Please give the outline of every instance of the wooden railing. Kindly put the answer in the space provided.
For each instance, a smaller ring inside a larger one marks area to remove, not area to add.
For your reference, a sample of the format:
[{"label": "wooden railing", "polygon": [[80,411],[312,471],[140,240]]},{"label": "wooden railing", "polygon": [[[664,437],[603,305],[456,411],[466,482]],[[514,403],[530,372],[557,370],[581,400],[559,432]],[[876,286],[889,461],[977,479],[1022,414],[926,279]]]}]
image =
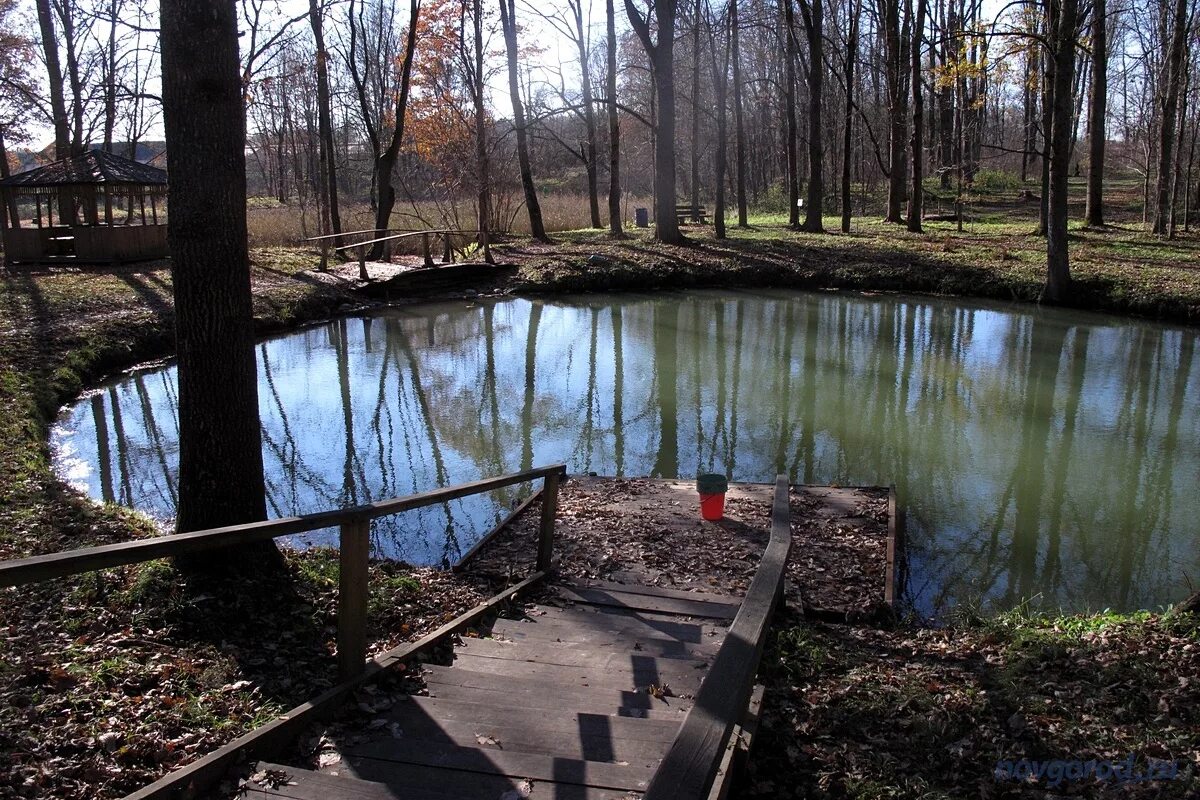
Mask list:
[{"label": "wooden railing", "polygon": [[700,800],[708,797],[723,751],[735,726],[744,716],[763,649],[770,619],[782,596],[786,567],[791,545],[789,487],[786,475],[779,475],[775,484],[770,539],[759,565],[738,611],[681,727],[648,787],[642,800]]},{"label": "wooden railing", "polygon": [[14,586],[142,562],[223,548],[338,526],[340,530],[340,566],[337,637],[339,673],[344,680],[362,673],[366,660],[366,621],[368,592],[369,526],[372,519],[538,479],[543,479],[541,516],[536,571],[545,572],[550,568],[554,539],[554,522],[559,487],[566,465],[556,464],[407,496],[392,498],[365,505],[286,518],[86,548],[0,562],[0,588]]},{"label": "wooden railing", "polygon": [[387,229],[367,229],[367,230],[347,232],[311,237],[305,241],[320,243],[322,256],[319,268],[323,271],[327,269],[331,240],[363,234],[372,234],[375,238],[343,244],[337,249],[342,250],[357,249],[360,277],[367,279],[365,260],[368,246],[380,243],[388,243],[402,239],[418,236],[422,236],[422,246],[423,266],[428,267],[435,267],[432,252],[431,237],[441,237],[443,244],[441,264],[453,263],[453,254],[451,240],[451,235],[475,233],[476,231],[447,229],[430,229],[414,231]]}]

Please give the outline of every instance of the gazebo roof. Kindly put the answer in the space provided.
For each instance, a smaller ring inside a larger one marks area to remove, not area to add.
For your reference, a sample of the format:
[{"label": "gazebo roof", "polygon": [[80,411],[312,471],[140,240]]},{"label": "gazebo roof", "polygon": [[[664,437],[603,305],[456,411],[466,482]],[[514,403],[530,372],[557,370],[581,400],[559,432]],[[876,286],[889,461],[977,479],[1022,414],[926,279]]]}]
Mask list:
[{"label": "gazebo roof", "polygon": [[61,160],[14,175],[0,181],[0,186],[33,188],[78,185],[167,185],[167,174],[164,170],[103,151],[93,150],[82,155]]}]

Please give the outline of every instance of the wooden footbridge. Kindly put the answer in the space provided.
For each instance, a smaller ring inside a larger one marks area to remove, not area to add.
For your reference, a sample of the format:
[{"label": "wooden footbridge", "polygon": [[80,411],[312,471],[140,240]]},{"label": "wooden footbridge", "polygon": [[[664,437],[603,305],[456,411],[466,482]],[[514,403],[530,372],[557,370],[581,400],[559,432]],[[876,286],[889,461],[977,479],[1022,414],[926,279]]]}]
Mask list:
[{"label": "wooden footbridge", "polygon": [[[0,587],[341,525],[341,558],[338,643],[343,682],[317,698],[132,795],[127,800],[194,797],[212,788],[232,768],[254,762],[241,796],[301,800],[443,800],[450,798],[597,800],[612,798],[721,798],[727,790],[731,763],[755,726],[757,700],[754,681],[771,613],[780,599],[791,539],[787,480],[781,475],[775,485],[769,542],[743,598],[619,583],[556,581],[553,576],[554,522],[562,464],[354,508],[0,563]],[[366,569],[369,522],[372,518],[539,478],[544,480],[535,572],[427,636],[365,662]],[[379,735],[353,738],[337,763],[313,770],[273,762],[308,725],[336,711],[365,682],[412,661],[417,654],[465,629],[489,630],[491,635],[464,637],[449,666],[422,666],[423,695],[403,695],[372,728]],[[536,588],[540,601],[514,618],[495,615]]]}]

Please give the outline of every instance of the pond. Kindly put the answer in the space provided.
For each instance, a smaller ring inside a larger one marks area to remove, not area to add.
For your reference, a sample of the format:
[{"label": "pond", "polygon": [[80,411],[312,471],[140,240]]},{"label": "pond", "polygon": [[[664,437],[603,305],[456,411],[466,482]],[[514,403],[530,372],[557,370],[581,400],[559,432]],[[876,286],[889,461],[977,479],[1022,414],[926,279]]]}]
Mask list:
[{"label": "pond", "polygon": [[[936,616],[958,603],[1005,609],[1023,602],[1072,610],[1152,608],[1181,599],[1200,576],[1200,420],[1195,332],[1101,315],[940,299],[778,291],[707,292],[426,303],[312,327],[260,343],[258,357],[268,507],[273,517],[357,504],[564,460],[573,474],[688,477],[706,471],[727,472],[734,480],[767,482],[782,471],[799,483],[895,484],[909,518],[905,598],[923,615]],[[174,511],[177,446],[175,369],[170,364],[121,376],[65,410],[52,437],[60,474],[98,500],[122,503],[168,521]],[[426,564],[452,563],[520,498],[517,489],[414,511],[375,523],[375,554]],[[330,544],[332,534],[315,534],[304,541]]]}]

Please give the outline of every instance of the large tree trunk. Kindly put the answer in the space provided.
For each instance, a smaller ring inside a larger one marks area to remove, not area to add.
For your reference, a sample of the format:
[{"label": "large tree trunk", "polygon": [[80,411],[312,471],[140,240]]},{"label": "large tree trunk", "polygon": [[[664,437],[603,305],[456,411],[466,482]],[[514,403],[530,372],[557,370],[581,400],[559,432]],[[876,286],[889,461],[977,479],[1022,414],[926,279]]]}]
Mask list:
[{"label": "large tree trunk", "polygon": [[656,26],[657,41],[652,39],[650,24],[642,16],[632,0],[623,0],[630,22],[650,59],[653,76],[656,113],[654,125],[654,173],[656,238],[663,243],[682,244],[684,240],[675,215],[675,99],[673,50],[677,5],[677,0],[656,0],[653,9]]},{"label": "large tree trunk", "polygon": [[859,21],[862,5],[861,0],[856,0],[855,6],[850,18],[845,67],[846,77],[845,125],[843,131],[843,143],[841,183],[841,229],[843,233],[850,233],[852,209],[851,186],[852,151],[852,132],[853,128],[855,75],[854,69],[857,52]]},{"label": "large tree trunk", "polygon": [[[162,85],[164,126],[171,159],[169,244],[172,260],[178,358],[180,452],[179,456],[177,530],[181,532],[259,521],[266,516],[246,221],[245,128],[238,46],[237,16],[233,0],[162,0],[161,9]],[[232,558],[226,552],[210,557],[188,557],[185,565],[236,570],[253,563],[244,556],[278,559],[278,550],[270,542],[241,548],[248,552]]]},{"label": "large tree trunk", "polygon": [[[328,72],[329,53],[326,49],[323,34],[323,14],[319,0],[309,0],[309,15],[316,51],[317,101],[318,123],[318,161],[319,165],[318,192],[322,218],[321,233],[325,235],[342,233],[338,199],[337,172],[331,114],[331,97]],[[334,238],[334,246],[340,246],[340,238]]]},{"label": "large tree trunk", "polygon": [[[1041,193],[1040,198],[1038,236],[1048,236],[1051,185],[1051,172],[1050,174],[1052,128],[1055,106],[1055,78],[1056,60],[1052,51],[1047,48],[1043,48],[1041,135],[1042,139],[1041,156]],[[1045,36],[1052,40],[1056,36],[1059,0],[1045,0],[1047,7],[1045,18]]]},{"label": "large tree trunk", "polygon": [[532,237],[540,242],[548,242],[530,164],[524,107],[520,92],[518,65],[519,54],[516,28],[514,0],[500,0],[501,21],[507,52],[507,68],[519,167]]},{"label": "large tree trunk", "polygon": [[[379,237],[386,236],[390,226],[390,218],[394,208],[396,195],[392,180],[403,139],[407,107],[410,92],[412,66],[416,55],[417,29],[420,13],[420,0],[410,0],[410,16],[406,39],[404,59],[401,68],[401,83],[393,106],[394,127],[391,139],[375,160],[373,175],[378,194],[375,227]],[[385,242],[380,241],[373,245],[369,256],[373,261],[383,258]],[[519,129],[518,143],[522,140],[523,130]],[[518,101],[514,98],[514,108]]]},{"label": "large tree trunk", "polygon": [[917,0],[916,14],[913,29],[911,60],[912,127],[910,152],[912,179],[908,209],[907,230],[916,233],[922,233],[923,181],[923,166],[924,98],[921,69],[921,52],[927,4],[927,0]]},{"label": "large tree trunk", "polygon": [[903,222],[902,207],[906,191],[907,165],[906,161],[907,133],[907,97],[904,78],[908,65],[905,55],[905,34],[901,29],[900,0],[881,0],[885,54],[885,66],[888,100],[889,135],[888,194],[885,221],[896,223]]},{"label": "large tree trunk", "polygon": [[738,14],[738,0],[730,0],[730,26],[734,116],[735,122],[736,176],[736,199],[738,211],[738,226],[742,228],[748,227],[748,212],[746,190],[746,137],[743,114],[740,50],[740,36]]},{"label": "large tree trunk", "polygon": [[[727,41],[719,60],[717,52],[717,40],[710,27],[710,50],[712,57],[714,91],[717,107],[717,139],[714,159],[715,173],[715,206],[713,215],[715,239],[726,239],[726,185],[728,124],[727,103],[730,49]],[[737,0],[732,0],[731,6],[735,4]]]},{"label": "large tree trunk", "polygon": [[1068,181],[1070,170],[1070,140],[1073,126],[1071,88],[1074,77],[1076,39],[1077,35],[1078,0],[1059,0],[1058,24],[1048,26],[1054,46],[1053,111],[1050,130],[1049,163],[1049,193],[1047,213],[1047,281],[1042,297],[1045,302],[1062,303],[1068,298],[1071,285],[1068,248]]},{"label": "large tree trunk", "polygon": [[607,70],[607,117],[609,133],[609,170],[610,174],[608,200],[610,235],[619,238],[624,236],[623,231],[621,205],[620,156],[620,128],[617,101],[617,44],[614,0],[606,0],[606,22],[607,44],[606,62]]},{"label": "large tree trunk", "polygon": [[700,33],[702,10],[701,0],[696,0],[693,10],[692,63],[692,83],[690,96],[691,116],[690,179],[689,177],[690,202],[692,206],[698,208],[700,204],[700,51],[701,38]]},{"label": "large tree trunk", "polygon": [[1180,89],[1183,83],[1186,45],[1188,7],[1187,0],[1176,0],[1167,67],[1167,74],[1159,123],[1159,140],[1156,188],[1156,204],[1153,228],[1154,234],[1167,235],[1171,202],[1171,179],[1174,162],[1174,150]]},{"label": "large tree trunk", "polygon": [[808,144],[809,152],[809,176],[807,190],[807,208],[802,230],[819,233],[824,232],[822,219],[824,192],[823,170],[824,132],[822,118],[824,64],[823,53],[823,0],[800,0],[809,46],[809,126]]},{"label": "large tree trunk", "polygon": [[798,45],[796,39],[792,4],[795,0],[783,0],[784,19],[786,44],[785,51],[785,68],[784,72],[786,84],[784,91],[787,135],[786,147],[788,194],[788,225],[794,228],[799,228],[799,178],[796,111],[796,74],[795,67],[798,56]]},{"label": "large tree trunk", "polygon": [[36,0],[36,6],[46,69],[54,134],[55,159],[67,158],[70,154],[70,126],[64,94],[64,81],[60,63],[57,32],[54,24],[50,0]]}]

